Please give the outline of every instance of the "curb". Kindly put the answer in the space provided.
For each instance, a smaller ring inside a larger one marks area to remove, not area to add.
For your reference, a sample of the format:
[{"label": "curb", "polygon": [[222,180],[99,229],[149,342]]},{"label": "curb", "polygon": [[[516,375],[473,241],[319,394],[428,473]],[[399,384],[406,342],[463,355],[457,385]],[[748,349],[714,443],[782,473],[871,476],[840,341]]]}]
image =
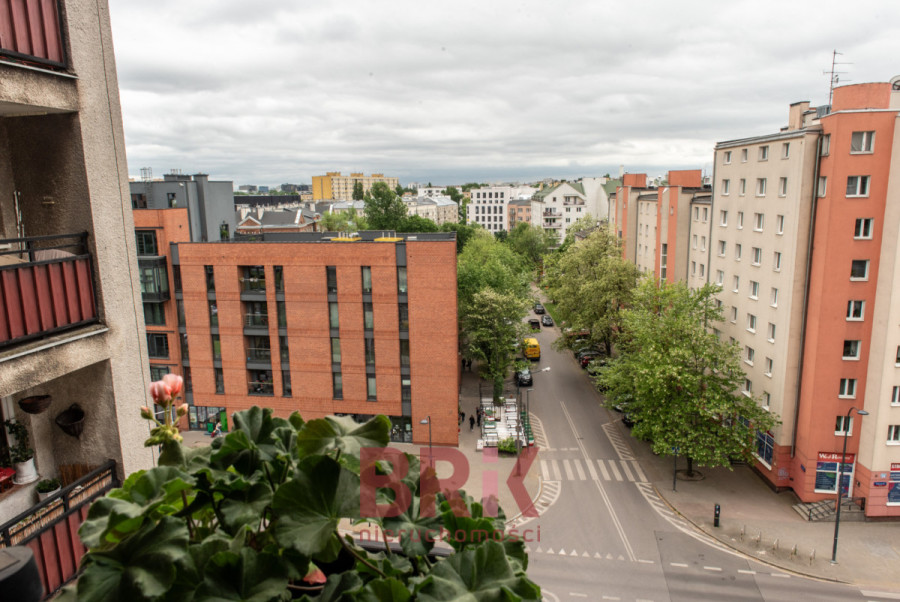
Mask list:
[{"label": "curb", "polygon": [[543,492],[544,481],[541,474],[538,475],[539,483],[539,487],[536,496],[532,499],[529,507],[510,518],[505,522],[505,525],[508,526],[513,522],[519,519],[526,512],[531,508],[536,508],[536,502],[541,496]]},{"label": "curb", "polygon": [[742,557],[792,574],[796,576],[812,579],[823,582],[834,583],[843,585],[856,586],[861,584],[849,582],[834,578],[825,577],[803,572],[795,568],[787,568],[769,560],[750,555],[745,551],[722,539],[709,531],[686,515],[680,512],[661,492],[657,487],[655,483],[651,483],[653,489],[659,497],[673,512],[693,526],[696,530],[719,543],[727,547]]}]

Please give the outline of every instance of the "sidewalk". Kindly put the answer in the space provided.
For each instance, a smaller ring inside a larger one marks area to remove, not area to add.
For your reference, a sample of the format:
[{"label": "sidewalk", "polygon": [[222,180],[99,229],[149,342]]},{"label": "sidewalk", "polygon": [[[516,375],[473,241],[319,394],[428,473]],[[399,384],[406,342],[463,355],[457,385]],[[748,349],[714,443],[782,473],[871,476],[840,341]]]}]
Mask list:
[{"label": "sidewalk", "polygon": [[[870,586],[900,592],[900,524],[893,522],[863,522],[841,521],[837,556],[838,564],[830,563],[834,536],[834,522],[808,522],[791,507],[797,500],[792,492],[775,493],[748,466],[736,466],[733,471],[723,468],[699,468],[705,478],[697,481],[677,480],[677,491],[673,491],[673,458],[659,457],[650,452],[648,443],[631,438],[630,443],[648,477],[660,495],[675,511],[704,532],[738,552],[787,571],[827,580]],[[720,527],[714,527],[714,506],[717,502],[721,506]],[[620,421],[617,425],[630,438],[630,433]],[[679,462],[679,470],[687,466],[682,457]]]}]

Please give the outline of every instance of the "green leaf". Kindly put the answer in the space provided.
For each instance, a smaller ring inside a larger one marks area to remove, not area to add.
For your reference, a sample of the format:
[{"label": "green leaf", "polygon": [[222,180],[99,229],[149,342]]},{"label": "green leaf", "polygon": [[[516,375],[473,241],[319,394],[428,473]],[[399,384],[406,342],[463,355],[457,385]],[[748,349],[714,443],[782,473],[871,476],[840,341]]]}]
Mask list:
[{"label": "green leaf", "polygon": [[288,582],[286,570],[278,557],[270,554],[258,553],[251,548],[244,547],[237,553],[227,551],[216,554],[210,559],[204,576],[204,580],[197,593],[196,600],[223,601],[268,602],[274,600],[286,600],[290,598],[287,588]]},{"label": "green leaf", "polygon": [[541,600],[540,588],[514,567],[506,556],[502,545],[491,540],[472,550],[467,550],[453,555],[437,563],[428,577],[417,586],[416,599],[422,602],[459,600],[496,601]]},{"label": "green leaf", "polygon": [[272,492],[270,487],[262,482],[257,482],[242,490],[234,491],[220,503],[219,509],[229,531],[233,532],[240,527],[246,525],[255,526],[259,524],[265,509],[272,501]]},{"label": "green leaf", "polygon": [[117,542],[139,528],[145,522],[144,508],[127,500],[111,497],[104,497],[94,502],[89,509],[87,518],[79,529],[79,537],[87,547],[92,548]]},{"label": "green leaf", "polygon": [[440,539],[440,533],[443,521],[437,516],[424,517],[420,516],[420,508],[421,500],[418,495],[414,495],[408,508],[401,514],[395,517],[386,517],[382,520],[384,529],[391,532],[391,537],[399,533],[401,546],[405,554],[411,557],[422,556],[428,554],[434,546],[435,541]]},{"label": "green leaf", "polygon": [[322,592],[316,600],[318,602],[336,602],[345,600],[344,594],[357,590],[363,585],[362,579],[354,572],[346,572],[335,574],[329,576]]},{"label": "green leaf", "polygon": [[355,599],[359,602],[382,602],[386,601],[397,602],[406,602],[411,599],[412,593],[402,581],[394,578],[389,578],[385,579],[378,579],[370,582],[357,594]]},{"label": "green leaf", "polygon": [[358,457],[362,447],[384,447],[389,443],[390,421],[386,416],[379,415],[360,425],[350,416],[338,417],[327,417],[307,422],[299,433],[298,444],[303,455],[326,453],[333,450],[337,450],[342,454],[350,454]]},{"label": "green leaf", "polygon": [[278,489],[273,498],[272,508],[276,518],[273,527],[275,539],[285,547],[290,547],[307,556],[313,556],[327,548],[341,518],[357,518],[359,514],[359,501],[360,481],[359,476],[342,467],[337,461],[325,456],[312,456],[301,461],[293,478]]},{"label": "green leaf", "polygon": [[178,565],[188,565],[192,562],[188,552],[188,533],[186,525],[182,521],[166,516],[157,525],[144,527],[111,549],[98,552],[92,551],[85,556],[82,565],[84,571],[78,582],[79,600],[103,602],[110,600],[132,600],[157,597],[166,593],[175,581]]},{"label": "green leaf", "polygon": [[305,423],[299,412],[295,411],[289,416],[288,421],[293,428],[299,432]]}]

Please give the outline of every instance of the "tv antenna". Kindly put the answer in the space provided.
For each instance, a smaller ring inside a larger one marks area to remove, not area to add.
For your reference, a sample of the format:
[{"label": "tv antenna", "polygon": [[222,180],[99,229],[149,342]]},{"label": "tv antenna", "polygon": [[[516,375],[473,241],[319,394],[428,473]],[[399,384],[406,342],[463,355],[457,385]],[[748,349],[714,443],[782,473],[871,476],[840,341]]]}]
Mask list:
[{"label": "tv antenna", "polygon": [[[830,76],[829,95],[829,107],[832,103],[833,91],[836,84],[840,83],[840,75],[843,75],[847,73],[846,71],[837,71],[835,66],[842,65],[851,65],[854,63],[846,62],[837,62],[835,58],[839,55],[843,56],[843,54],[835,50],[833,52],[831,71],[823,71],[823,74]],[[845,79],[844,82],[848,82],[853,80]]]}]

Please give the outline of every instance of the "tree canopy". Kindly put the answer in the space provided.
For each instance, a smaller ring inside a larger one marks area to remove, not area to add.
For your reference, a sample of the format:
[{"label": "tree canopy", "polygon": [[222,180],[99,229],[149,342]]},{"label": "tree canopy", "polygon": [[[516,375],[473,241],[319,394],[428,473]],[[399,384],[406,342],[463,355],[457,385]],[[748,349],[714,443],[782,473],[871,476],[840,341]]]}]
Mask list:
[{"label": "tree canopy", "polygon": [[436,223],[429,219],[416,215],[411,215],[403,218],[398,225],[396,229],[399,232],[437,232],[439,229]]},{"label": "tree canopy", "polygon": [[515,251],[525,258],[534,267],[539,266],[544,256],[548,254],[556,242],[556,235],[538,226],[532,225],[526,222],[519,222],[507,237],[507,244]]},{"label": "tree canopy", "polygon": [[440,226],[440,231],[445,232],[456,232],[457,250],[457,254],[459,254],[465,246],[468,241],[474,236],[476,230],[480,228],[478,225],[461,223],[446,222]]},{"label": "tree canopy", "polygon": [[355,201],[360,200],[364,200],[364,189],[363,184],[360,180],[355,180],[353,185],[353,189],[352,198]]},{"label": "tree canopy", "polygon": [[529,272],[522,258],[507,246],[495,240],[489,232],[479,228],[473,230],[473,234],[458,257],[458,266],[457,270],[459,315],[463,316],[470,311],[475,293],[488,287],[501,294],[512,293],[523,298],[530,298],[529,289]]},{"label": "tree canopy", "polygon": [[370,228],[376,230],[397,230],[401,222],[406,216],[406,207],[397,194],[386,184],[382,182],[375,182],[372,186],[370,191],[365,198],[366,219]]},{"label": "tree canopy", "polygon": [[666,455],[676,453],[688,458],[688,472],[692,471],[694,462],[704,466],[729,466],[733,459],[751,459],[758,430],[764,432],[777,424],[777,417],[763,409],[744,389],[744,374],[740,365],[740,351],[736,345],[722,342],[710,328],[722,319],[721,311],[714,302],[719,287],[709,284],[700,289],[690,290],[685,283],[659,284],[647,276],[635,291],[632,307],[623,311],[623,333],[618,345],[619,355],[600,371],[597,384],[605,388],[609,405],[623,404],[635,423],[633,429],[635,436],[650,440],[654,453]]}]

